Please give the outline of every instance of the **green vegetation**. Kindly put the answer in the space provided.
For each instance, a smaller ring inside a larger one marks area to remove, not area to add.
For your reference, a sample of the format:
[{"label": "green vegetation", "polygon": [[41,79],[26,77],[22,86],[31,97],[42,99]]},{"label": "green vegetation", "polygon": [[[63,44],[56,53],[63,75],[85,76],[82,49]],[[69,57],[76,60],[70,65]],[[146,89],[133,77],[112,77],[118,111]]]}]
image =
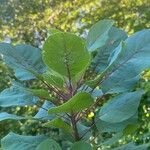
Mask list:
[{"label": "green vegetation", "polygon": [[[0,40],[6,42],[12,42],[14,46],[7,44],[0,44],[0,51],[3,55],[0,62],[0,88],[1,92],[0,96],[0,139],[6,136],[2,141],[3,149],[21,149],[15,141],[21,139],[23,145],[25,141],[28,143],[27,149],[39,149],[52,146],[58,149],[71,147],[72,150],[77,149],[91,149],[91,145],[86,144],[90,137],[94,139],[90,139],[93,148],[111,149],[121,146],[126,143],[130,143],[120,148],[135,149],[146,149],[149,140],[150,126],[149,122],[150,114],[149,115],[150,79],[149,70],[142,71],[149,68],[149,53],[148,49],[149,37],[149,30],[142,30],[150,27],[149,20],[149,5],[148,0],[111,0],[95,0],[91,1],[87,0],[71,1],[64,0],[60,1],[55,0],[47,1],[43,0],[35,1],[28,1],[16,0],[8,1],[0,0],[0,28]],[[79,119],[78,127],[79,137],[83,136],[85,141],[77,142],[72,146],[78,136],[73,134],[75,129],[69,122],[69,116],[64,115],[65,111],[75,113]],[[37,137],[36,143],[30,143],[31,139],[40,134],[54,139],[46,139],[46,137]],[[12,140],[14,137],[14,147],[7,147]],[[118,64],[122,63],[123,61],[124,65],[115,70]],[[35,47],[41,47],[43,57],[41,57],[41,50]],[[48,109],[50,113],[58,112],[55,114],[47,114]],[[77,34],[72,34],[64,33],[65,31]],[[135,56],[130,59],[131,53]],[[67,64],[70,69],[68,74]],[[80,99],[86,99],[84,103]],[[85,133],[91,127],[90,132]],[[103,19],[108,19],[103,21],[97,22]],[[117,52],[113,54],[114,48]],[[78,52],[73,52],[76,48]],[[95,122],[95,118],[100,118]],[[4,58],[6,65],[2,59]],[[15,132],[9,134],[10,131]],[[28,135],[32,135],[29,139]],[[70,132],[66,133],[67,129]],[[129,37],[127,39],[127,32]],[[66,93],[70,94],[69,97]],[[94,108],[89,107],[92,105]],[[25,44],[31,44],[31,46]]]}]

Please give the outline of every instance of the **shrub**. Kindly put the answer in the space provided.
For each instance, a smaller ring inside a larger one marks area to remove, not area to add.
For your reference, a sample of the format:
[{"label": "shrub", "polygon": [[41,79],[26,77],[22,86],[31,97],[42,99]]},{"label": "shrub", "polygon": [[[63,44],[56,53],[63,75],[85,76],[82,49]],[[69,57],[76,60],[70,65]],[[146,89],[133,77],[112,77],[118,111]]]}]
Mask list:
[{"label": "shrub", "polygon": [[[139,89],[135,90],[135,86],[140,78],[140,73],[144,70],[150,67],[150,30],[146,29],[138,32],[128,38],[125,32],[113,26],[113,20],[103,20],[96,23],[90,30],[86,39],[83,39],[71,33],[66,33],[56,30],[52,30],[51,34],[45,42],[41,51],[40,49],[24,44],[14,46],[7,43],[0,43],[0,51],[6,64],[14,70],[15,75],[18,80],[12,82],[12,86],[0,93],[0,107],[33,106],[35,105],[40,107],[36,115],[32,117],[26,116],[19,116],[5,112],[0,112],[0,121],[9,119],[18,120],[25,120],[25,119],[42,121],[43,128],[54,128],[59,129],[59,140],[50,138],[47,134],[43,135],[31,136],[19,135],[11,132],[1,140],[2,150],[18,150],[22,149],[27,150],[56,150],[66,149],[75,150],[88,150],[97,149],[102,146],[111,141],[115,141],[123,136],[135,131],[138,125],[138,109],[142,95],[144,94],[144,89]],[[133,143],[129,143],[116,149],[147,149],[148,144],[138,145],[138,146]],[[41,81],[41,88],[32,88],[32,85],[26,84],[28,80]],[[114,134],[109,140],[103,140],[110,135]]]}]

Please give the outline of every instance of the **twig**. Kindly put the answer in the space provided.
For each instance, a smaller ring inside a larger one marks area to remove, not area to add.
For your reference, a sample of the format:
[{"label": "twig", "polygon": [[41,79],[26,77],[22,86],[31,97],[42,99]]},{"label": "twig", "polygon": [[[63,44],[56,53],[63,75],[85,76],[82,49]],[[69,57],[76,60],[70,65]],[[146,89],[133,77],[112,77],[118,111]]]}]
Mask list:
[{"label": "twig", "polygon": [[79,141],[80,139],[78,131],[76,124],[76,115],[72,113],[71,117],[71,121],[74,132],[74,137],[76,141]]},{"label": "twig", "polygon": [[83,134],[82,135],[80,138],[80,141],[91,129],[95,126],[95,122],[96,123],[100,120],[98,119],[95,121],[94,122],[87,131]]},{"label": "twig", "polygon": [[66,99],[66,96],[64,95],[59,91],[55,90],[55,88],[54,88],[50,85],[49,85],[43,80],[41,80],[47,87],[59,96],[64,99]]}]

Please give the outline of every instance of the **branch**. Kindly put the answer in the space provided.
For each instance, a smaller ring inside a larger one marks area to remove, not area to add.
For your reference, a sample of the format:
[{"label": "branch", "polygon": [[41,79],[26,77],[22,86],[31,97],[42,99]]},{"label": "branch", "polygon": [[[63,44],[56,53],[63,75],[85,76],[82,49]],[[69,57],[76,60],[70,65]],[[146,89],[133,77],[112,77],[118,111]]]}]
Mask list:
[{"label": "branch", "polygon": [[76,115],[74,114],[72,114],[71,119],[72,126],[74,131],[74,137],[76,141],[79,141],[80,139],[78,131],[76,124]]},{"label": "branch", "polygon": [[96,125],[94,124],[100,120],[98,119],[95,121],[94,122],[87,131],[83,134],[82,135],[79,140],[81,140],[92,128]]},{"label": "branch", "polygon": [[[78,89],[82,86],[82,80],[83,82],[85,72],[84,72],[77,83],[75,90],[74,91],[74,95],[76,93]],[[83,86],[84,86],[84,85],[83,84]],[[83,89],[83,88],[82,87],[82,89]],[[81,91],[82,91],[82,90],[81,89]]]},{"label": "branch", "polygon": [[52,85],[47,84],[44,80],[41,80],[47,87],[59,96],[64,99],[66,99],[66,96],[62,94],[59,90],[57,91],[58,90],[54,90],[56,89],[51,86]]},{"label": "branch", "polygon": [[63,92],[62,94],[61,91],[57,90],[59,89],[55,90],[56,87],[54,88],[50,85],[46,83],[43,79],[43,76],[40,74],[30,69],[27,70],[32,73],[35,77],[41,81],[51,90],[62,98],[65,99],[66,98],[64,94],[63,96]]}]

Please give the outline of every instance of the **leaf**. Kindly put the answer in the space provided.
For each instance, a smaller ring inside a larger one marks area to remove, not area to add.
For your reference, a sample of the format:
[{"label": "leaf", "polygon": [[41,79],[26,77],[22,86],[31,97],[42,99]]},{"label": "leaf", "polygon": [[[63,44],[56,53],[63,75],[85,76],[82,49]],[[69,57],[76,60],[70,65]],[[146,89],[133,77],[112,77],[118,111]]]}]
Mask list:
[{"label": "leaf", "polygon": [[103,121],[99,119],[98,120],[98,115],[96,115],[96,119],[95,120],[97,129],[102,133],[104,132],[108,132],[109,133],[114,132],[118,133],[123,132],[123,131],[127,126],[127,125],[131,124],[135,124],[136,126],[138,118],[138,113],[136,112],[135,114],[128,119],[121,122],[113,123]]},{"label": "leaf", "polygon": [[54,107],[54,104],[46,100],[45,100],[44,104],[42,106],[34,117],[34,118],[44,120],[52,120],[54,117],[54,115],[49,115],[47,110],[51,108],[52,107]]},{"label": "leaf", "polygon": [[61,150],[61,148],[57,142],[51,139],[47,139],[45,140],[41,143],[39,145],[36,149],[37,150]]},{"label": "leaf", "polygon": [[105,44],[108,39],[108,33],[112,26],[114,22],[111,20],[109,20],[105,19],[107,20],[102,20],[98,22],[94,25],[93,25],[88,34],[87,39],[87,47],[88,51],[91,51],[89,52],[96,50],[96,49],[101,47],[105,45]]},{"label": "leaf", "polygon": [[[86,132],[86,136],[85,136],[81,139],[85,140],[89,140],[89,139],[92,135],[92,131],[90,131],[90,127],[89,126],[85,126],[82,122],[77,122],[76,126],[77,124],[78,133],[79,131],[79,136],[81,136],[85,134]],[[87,131],[88,131],[88,132],[87,133]]]},{"label": "leaf", "polygon": [[61,31],[57,29],[52,28],[48,30],[48,35],[50,36],[57,33],[60,33]]},{"label": "leaf", "polygon": [[102,90],[105,93],[117,93],[126,91],[132,89],[135,84],[138,81],[139,77],[138,75],[145,69],[149,68],[150,66],[150,60],[149,62],[150,54],[150,31],[148,28],[147,30],[143,30],[136,33],[130,37],[124,42],[120,45],[112,52],[110,60],[110,63],[108,67],[103,75],[104,79],[100,82],[100,79],[99,82],[101,84]]},{"label": "leaf", "polygon": [[39,99],[39,98],[34,96],[30,93],[24,89],[15,85],[13,85],[13,86],[7,89],[6,89],[0,93],[0,106],[3,107],[18,106],[33,105],[35,105]]},{"label": "leaf", "polygon": [[65,141],[69,141],[71,145],[74,141],[74,137],[68,132],[63,131],[65,130],[59,130],[59,138],[64,140],[62,141],[64,142]]},{"label": "leaf", "polygon": [[126,33],[124,31],[114,27],[111,27],[111,28],[108,33],[108,37],[109,37],[104,46],[100,47],[97,51],[98,51],[96,56],[94,58],[92,62],[92,68],[98,72],[99,73],[105,70],[109,64],[109,59],[110,55],[115,48],[119,45],[121,41],[126,39],[127,37]]},{"label": "leaf", "polygon": [[52,85],[56,87],[58,87],[62,89],[63,87],[64,82],[62,78],[57,75],[53,73],[53,74],[49,71],[46,72],[42,75],[44,80],[50,85]]},{"label": "leaf", "polygon": [[102,144],[103,145],[109,145],[109,146],[117,142],[118,142],[118,140],[124,135],[121,133],[117,133],[110,138],[105,140]]},{"label": "leaf", "polygon": [[12,133],[10,133],[1,140],[2,148],[4,150],[36,150],[36,147],[47,138],[43,136],[24,136],[16,134],[11,132]]},{"label": "leaf", "polygon": [[11,114],[5,112],[1,112],[0,115],[0,121],[11,119],[14,120],[21,120],[26,118],[19,116]]},{"label": "leaf", "polygon": [[131,143],[128,143],[124,145],[117,148],[111,149],[114,150],[148,150],[148,144],[136,145],[134,143],[130,142]]},{"label": "leaf", "polygon": [[35,96],[39,96],[37,97],[44,99],[51,100],[54,98],[50,97],[50,96],[49,92],[43,89],[26,89],[34,95]]},{"label": "leaf", "polygon": [[138,90],[138,91],[126,93],[121,94],[108,101],[105,105],[101,107],[99,114],[99,118],[104,121],[111,123],[114,123],[121,122],[128,119],[136,113],[140,103],[140,100],[145,91],[142,90]]},{"label": "leaf", "polygon": [[71,146],[70,150],[92,150],[92,146],[88,143],[83,141],[78,141],[80,142],[76,142]]},{"label": "leaf", "polygon": [[70,100],[65,103],[62,104],[62,105],[49,109],[48,113],[50,114],[57,113],[64,113],[62,112],[68,113],[66,112],[71,113],[81,111],[87,108],[92,105],[94,101],[90,94],[89,94],[85,92],[81,92],[79,93],[78,93],[71,98]]},{"label": "leaf", "polygon": [[[91,95],[93,98],[100,97],[103,95],[102,90],[100,89],[94,89]],[[78,90],[79,91],[90,93],[92,90],[92,88],[88,87],[90,86],[85,85],[81,86]]]},{"label": "leaf", "polygon": [[44,124],[45,127],[51,127],[58,128],[62,129],[66,132],[72,133],[73,131],[70,125],[65,122],[60,118],[56,118]]},{"label": "leaf", "polygon": [[139,126],[139,124],[128,124],[124,130],[123,133],[125,135],[127,135],[135,133],[136,129],[137,130]]},{"label": "leaf", "polygon": [[33,47],[29,45],[25,45],[25,44],[14,46],[10,44],[6,43],[0,43],[0,52],[3,56],[4,60],[8,66],[14,69],[15,75],[18,79],[23,80],[27,80],[34,79],[35,77],[30,70],[31,70],[35,72],[40,74],[44,72],[46,70],[46,66],[44,64],[42,60],[40,49]]},{"label": "leaf", "polygon": [[69,77],[74,77],[79,73],[85,70],[90,60],[90,54],[86,51],[84,41],[80,38],[75,35],[68,33],[56,33],[58,34],[54,34],[49,37],[44,44],[43,49],[43,58],[46,65],[51,69],[66,77],[71,78]]}]

